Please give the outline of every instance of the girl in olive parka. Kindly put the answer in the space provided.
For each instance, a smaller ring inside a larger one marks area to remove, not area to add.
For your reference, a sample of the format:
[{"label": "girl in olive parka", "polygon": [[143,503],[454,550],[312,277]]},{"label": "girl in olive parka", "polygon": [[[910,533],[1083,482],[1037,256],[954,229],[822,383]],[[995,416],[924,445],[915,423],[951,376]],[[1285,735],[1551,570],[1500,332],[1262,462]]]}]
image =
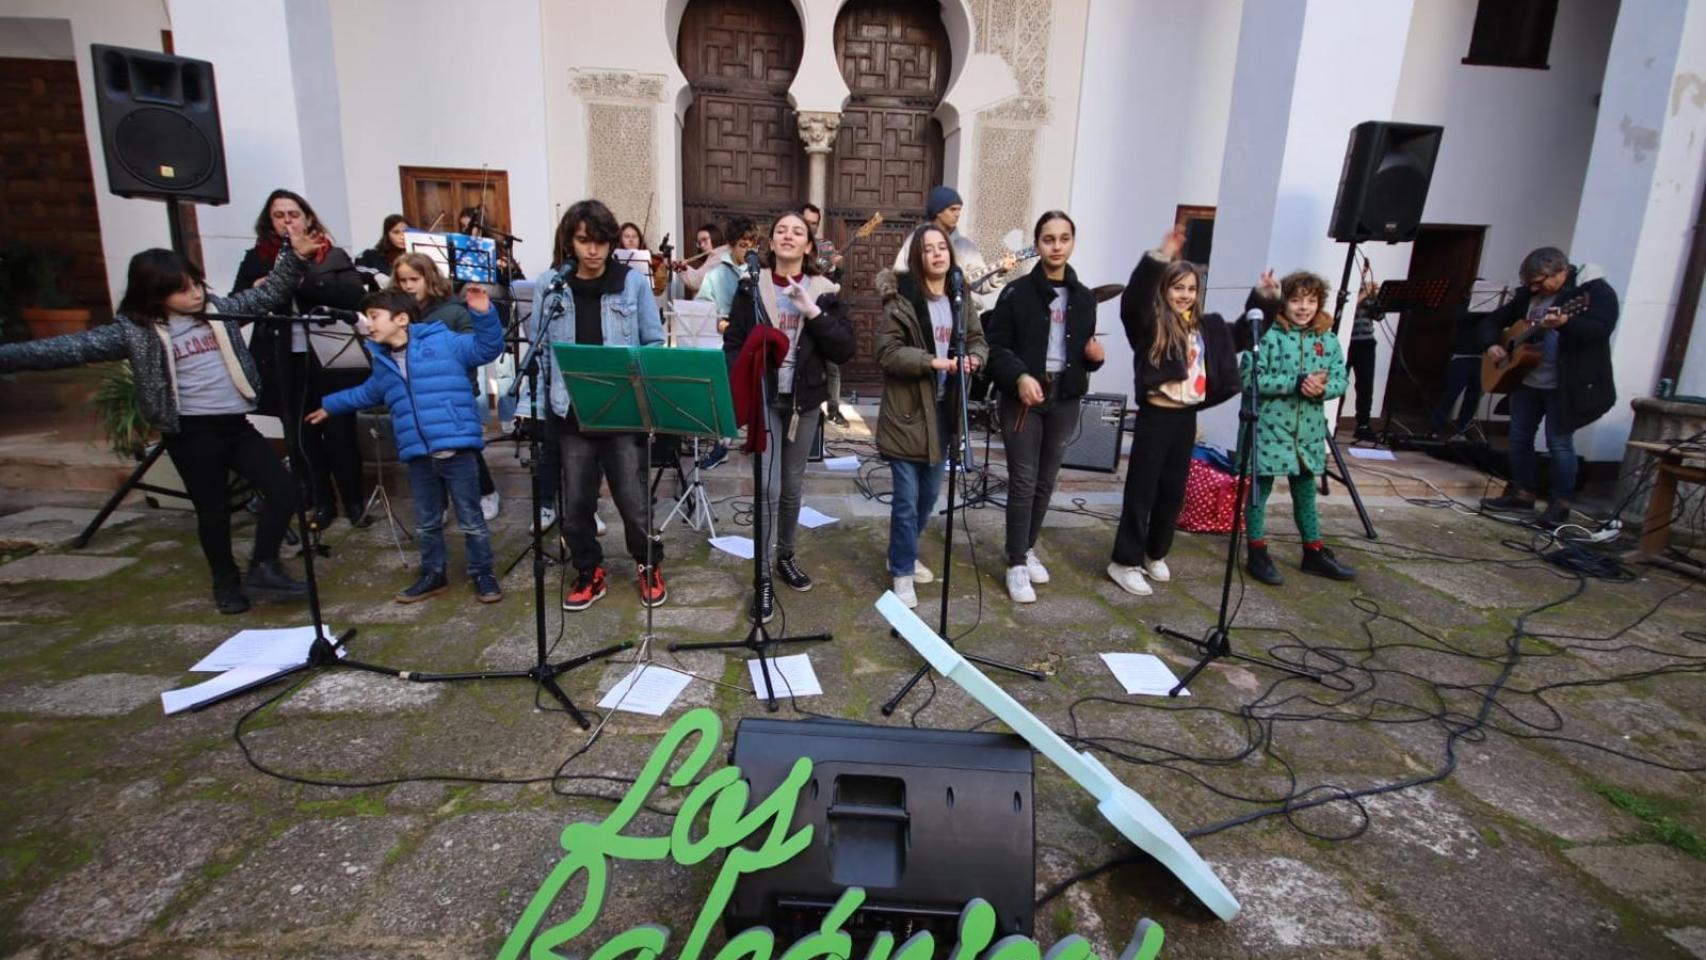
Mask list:
[{"label": "girl in olive parka", "polygon": [[1325,402],[1343,396],[1348,381],[1341,345],[1332,331],[1333,317],[1323,308],[1328,290],[1323,278],[1300,270],[1276,283],[1270,269],[1247,299],[1246,309],[1261,308],[1266,329],[1260,341],[1259,368],[1252,369],[1252,354],[1243,356],[1242,370],[1246,385],[1254,375],[1259,404],[1253,472],[1256,480],[1246,511],[1248,543],[1247,571],[1257,580],[1275,586],[1283,581],[1269,554],[1265,538],[1265,509],[1277,476],[1288,476],[1296,523],[1305,544],[1301,567],[1305,572],[1339,580],[1354,579],[1355,571],[1339,563],[1321,540],[1317,510],[1315,480],[1325,471],[1328,425],[1324,410]]}]

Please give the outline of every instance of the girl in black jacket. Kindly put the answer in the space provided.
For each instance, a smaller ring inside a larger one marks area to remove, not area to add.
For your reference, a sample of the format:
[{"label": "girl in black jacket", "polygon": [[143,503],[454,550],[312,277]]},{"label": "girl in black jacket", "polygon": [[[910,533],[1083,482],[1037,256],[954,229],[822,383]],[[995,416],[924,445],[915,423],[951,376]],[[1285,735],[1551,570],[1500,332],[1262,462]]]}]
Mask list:
[{"label": "girl in black jacket", "polygon": [[[315,252],[307,258],[307,268],[294,293],[294,311],[301,312],[320,306],[356,311],[369,286],[345,250],[336,246],[306,199],[291,191],[278,188],[269,195],[255,223],[257,242],[244,256],[231,291],[233,296],[261,282],[272,268],[288,229],[301,229],[316,242]],[[262,377],[260,413],[302,420],[306,413],[319,407],[325,394],[359,385],[366,377],[365,371],[323,369],[316,360],[300,325],[258,325],[249,343]],[[292,468],[311,507],[311,522],[320,529],[330,524],[337,514],[333,494],[334,483],[346,515],[354,525],[365,526],[372,521],[363,514],[364,501],[355,415],[333,416],[320,425],[300,425],[300,451],[292,451]],[[307,461],[299,469],[297,459]]]},{"label": "girl in black jacket", "polygon": [[406,236],[410,226],[402,214],[391,214],[384,219],[379,240],[373,247],[363,252],[355,261],[356,267],[372,278],[370,282],[383,285],[383,280],[388,279],[398,258],[406,252]]},{"label": "girl in black jacket", "polygon": [[1178,258],[1185,239],[1184,227],[1175,225],[1157,248],[1141,257],[1121,298],[1121,317],[1133,354],[1137,411],[1120,518],[1108,574],[1124,591],[1144,597],[1153,591],[1146,579],[1167,583],[1171,574],[1164,559],[1171,547],[1184,495],[1197,428],[1197,411],[1218,404],[1239,392],[1237,358],[1230,333],[1220,315],[1203,313],[1203,275],[1196,265]]},{"label": "girl in black jacket", "polygon": [[[760,324],[754,298],[756,293],[773,328],[787,338],[787,348],[779,366],[765,369],[768,438],[763,457],[767,509],[775,521],[766,528],[766,543],[756,545],[786,584],[799,592],[811,589],[813,582],[795,560],[794,549],[806,462],[828,397],[826,363],[846,363],[854,357],[855,337],[837,285],[820,275],[810,256],[810,231],[801,215],[792,212],[781,215],[771,227],[768,269],[753,282],[743,280],[732,301],[724,342],[727,355],[736,359]],[[762,622],[773,616],[774,600],[768,578],[753,603],[754,618]],[[751,384],[735,384],[736,396],[753,390]]]},{"label": "girl in black jacket", "polygon": [[990,348],[989,375],[1001,392],[1000,416],[1009,474],[1006,520],[1007,589],[1014,602],[1035,602],[1034,584],[1049,582],[1049,574],[1036,555],[1035,548],[1068,440],[1078,431],[1080,398],[1088,389],[1088,373],[1100,368],[1105,358],[1104,348],[1095,338],[1096,300],[1067,263],[1074,248],[1075,224],[1064,211],[1049,211],[1038,220],[1032,234],[1041,262],[1028,275],[1005,286],[984,327]]}]

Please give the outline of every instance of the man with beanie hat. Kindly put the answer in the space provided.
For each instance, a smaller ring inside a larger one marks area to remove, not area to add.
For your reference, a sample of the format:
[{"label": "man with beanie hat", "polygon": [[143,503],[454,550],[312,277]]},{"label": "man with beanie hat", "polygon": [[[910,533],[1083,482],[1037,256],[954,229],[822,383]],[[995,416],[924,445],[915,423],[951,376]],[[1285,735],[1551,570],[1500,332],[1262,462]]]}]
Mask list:
[{"label": "man with beanie hat", "polygon": [[[925,217],[947,233],[953,246],[954,258],[969,284],[988,272],[989,268],[975,243],[956,231],[963,209],[963,199],[953,188],[946,185],[937,185],[928,192],[925,208]],[[981,292],[974,296],[981,310],[990,309],[999,290],[1010,278],[1007,274],[1017,264],[1014,256],[1008,251],[996,268],[1000,273],[986,284]],[[910,236],[898,252],[894,267],[896,274],[907,272],[910,243]]]}]

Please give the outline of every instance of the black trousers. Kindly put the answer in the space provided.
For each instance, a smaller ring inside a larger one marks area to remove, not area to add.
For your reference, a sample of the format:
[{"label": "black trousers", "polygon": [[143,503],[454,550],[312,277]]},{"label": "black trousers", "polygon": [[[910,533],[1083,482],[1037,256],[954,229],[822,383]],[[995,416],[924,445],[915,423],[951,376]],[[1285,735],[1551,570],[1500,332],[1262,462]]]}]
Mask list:
[{"label": "black trousers", "polygon": [[284,533],[297,504],[294,480],[267,443],[243,415],[180,416],[180,431],[164,436],[165,450],[182,478],[196,512],[200,544],[216,584],[236,584],[240,574],[232,552],[228,476],[233,469],[265,497],[258,524],[252,559],[258,561],[277,560]]},{"label": "black trousers", "polygon": [[1377,340],[1351,340],[1348,352],[1348,363],[1353,379],[1356,423],[1360,426],[1368,424],[1371,416],[1375,375]]},{"label": "black trousers", "polygon": [[1137,410],[1120,517],[1111,561],[1124,566],[1139,566],[1147,559],[1163,559],[1170,551],[1184,499],[1191,455],[1197,432],[1196,408],[1175,409],[1144,404]]},{"label": "black trousers", "polygon": [[[361,487],[361,464],[355,413],[331,416],[320,425],[309,424],[302,417],[320,406],[326,394],[360,383],[362,378],[346,384],[341,371],[325,371],[309,363],[307,354],[289,354],[289,371],[283,382],[284,416],[295,417],[302,451],[291,450],[293,470],[298,476],[303,496],[311,508],[333,506],[340,500],[346,517],[355,518],[366,502]],[[294,462],[299,457],[307,462],[299,467]]]}]

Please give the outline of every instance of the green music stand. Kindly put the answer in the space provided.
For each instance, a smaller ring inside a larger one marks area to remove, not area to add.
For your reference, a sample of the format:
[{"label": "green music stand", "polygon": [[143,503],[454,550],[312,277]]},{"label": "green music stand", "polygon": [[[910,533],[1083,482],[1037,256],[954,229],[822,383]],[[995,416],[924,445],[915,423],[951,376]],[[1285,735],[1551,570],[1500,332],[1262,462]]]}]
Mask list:
[{"label": "green music stand", "polygon": [[[726,360],[721,350],[674,348],[659,346],[599,346],[553,342],[552,349],[582,429],[590,432],[645,433],[647,462],[642,481],[651,475],[652,442],[657,434],[716,438],[737,433]],[[650,545],[657,540],[651,496],[647,496],[648,567],[654,565]],[[646,629],[641,641],[641,659],[645,658],[653,635],[651,606],[646,606]]]}]

